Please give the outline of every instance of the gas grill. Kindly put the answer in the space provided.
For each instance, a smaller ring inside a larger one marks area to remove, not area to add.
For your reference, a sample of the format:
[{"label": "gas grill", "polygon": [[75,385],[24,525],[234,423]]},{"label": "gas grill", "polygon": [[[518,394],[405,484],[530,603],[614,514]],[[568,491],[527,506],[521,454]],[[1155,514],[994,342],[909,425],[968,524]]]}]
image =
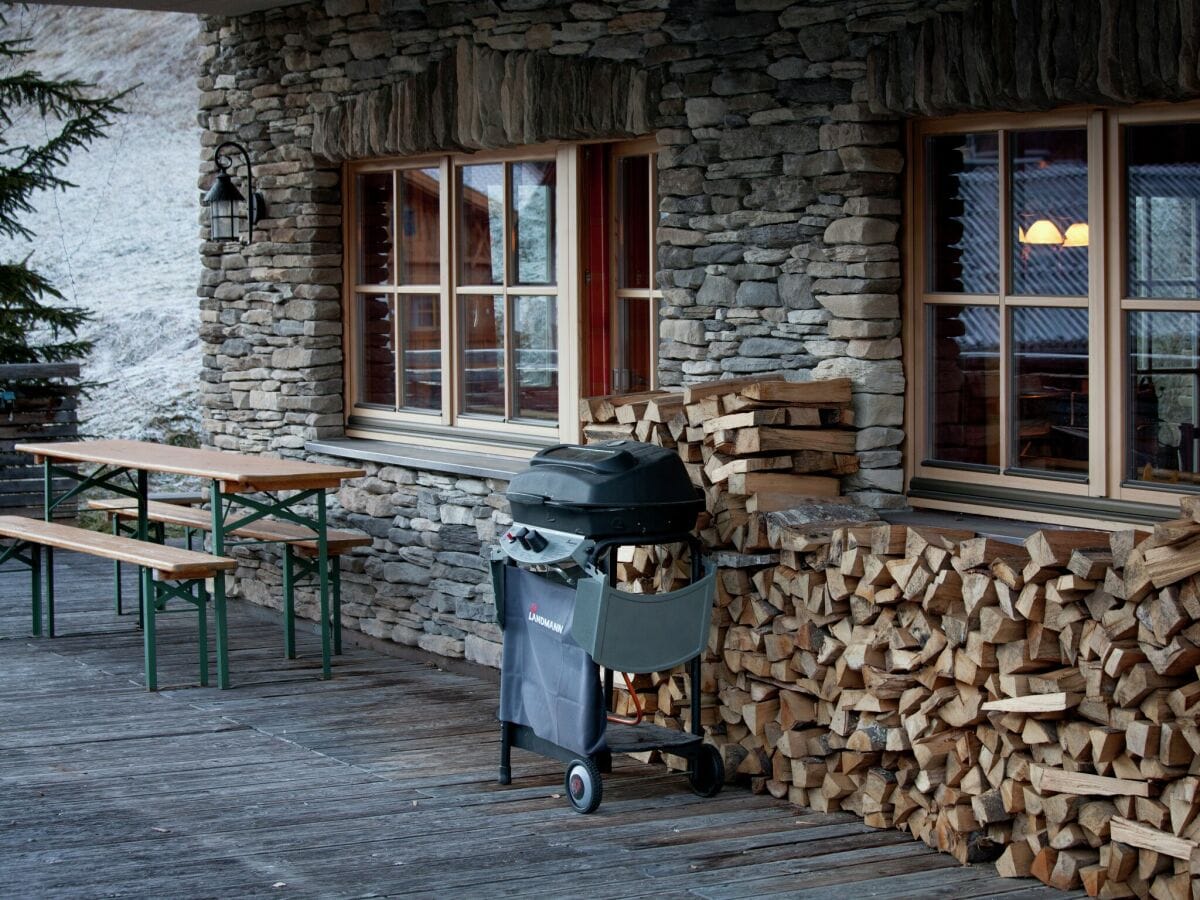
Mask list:
[{"label": "gas grill", "polygon": [[[656,672],[689,662],[692,686],[699,685],[699,657],[707,643],[716,576],[692,530],[705,504],[677,454],[667,449],[631,441],[616,441],[590,446],[562,445],[542,450],[511,483],[507,494],[514,520],[492,555],[497,620],[505,632],[502,667],[500,783],[511,783],[510,749],[514,746],[566,762],[565,790],[574,809],[590,813],[600,804],[602,771],[611,771],[611,753],[662,750],[688,759],[691,788],[708,797],[719,791],[725,777],[720,757],[713,747],[703,744],[698,691],[691,691],[691,734],[610,717],[614,672]],[[688,544],[693,567],[688,587],[655,595],[625,593],[616,587],[617,551],[621,546]]]}]

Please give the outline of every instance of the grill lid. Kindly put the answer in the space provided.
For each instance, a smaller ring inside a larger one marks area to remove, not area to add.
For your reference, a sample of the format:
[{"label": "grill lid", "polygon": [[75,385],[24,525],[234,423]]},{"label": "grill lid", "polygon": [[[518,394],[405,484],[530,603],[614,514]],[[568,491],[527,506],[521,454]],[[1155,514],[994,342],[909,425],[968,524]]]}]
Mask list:
[{"label": "grill lid", "polygon": [[[550,524],[586,535],[690,530],[704,504],[678,455],[671,450],[645,443],[621,440],[592,445],[560,445],[542,450],[531,459],[529,468],[513,478],[507,493],[515,520],[528,524]],[[626,516],[611,516],[611,512],[630,511]]]}]

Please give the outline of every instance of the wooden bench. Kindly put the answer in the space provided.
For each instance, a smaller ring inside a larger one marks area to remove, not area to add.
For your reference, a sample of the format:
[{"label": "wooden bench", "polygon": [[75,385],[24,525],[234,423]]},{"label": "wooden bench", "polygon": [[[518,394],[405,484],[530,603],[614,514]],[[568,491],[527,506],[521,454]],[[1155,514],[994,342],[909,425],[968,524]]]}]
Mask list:
[{"label": "wooden bench", "polygon": [[[295,659],[295,582],[298,577],[316,574],[316,560],[319,550],[315,531],[297,524],[275,520],[261,519],[227,532],[226,537],[242,543],[280,543],[283,548],[283,596],[285,657]],[[330,529],[327,533],[327,552],[330,562],[331,612],[334,654],[341,654],[341,614],[340,557],[356,547],[368,546],[373,542],[369,535]],[[190,533],[194,531],[208,532],[212,530],[212,514],[210,510],[151,500],[147,505],[148,520],[161,527],[167,525],[182,527]],[[90,500],[87,507],[107,513],[115,523],[137,521],[137,501],[125,498]]]},{"label": "wooden bench", "polygon": [[0,515],[0,538],[10,538],[14,542],[0,550],[0,565],[11,559],[25,564],[31,569],[33,634],[41,634],[42,606],[42,556],[45,555],[47,634],[54,638],[54,600],[53,549],[65,549],[138,566],[142,575],[143,590],[142,617],[147,689],[157,690],[156,651],[156,615],[165,611],[168,600],[178,598],[197,608],[201,686],[208,683],[207,601],[208,595],[205,580],[237,567],[237,560],[25,517]]}]

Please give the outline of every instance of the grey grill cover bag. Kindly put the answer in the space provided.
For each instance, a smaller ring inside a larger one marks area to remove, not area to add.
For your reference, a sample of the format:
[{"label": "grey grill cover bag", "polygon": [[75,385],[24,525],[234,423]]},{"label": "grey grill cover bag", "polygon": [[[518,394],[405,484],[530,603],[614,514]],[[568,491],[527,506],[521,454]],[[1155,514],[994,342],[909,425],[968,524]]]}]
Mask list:
[{"label": "grey grill cover bag", "polygon": [[575,588],[507,564],[504,569],[504,631],[501,679],[500,720],[530,726],[538,737],[581,755],[590,755],[605,749],[604,732],[606,721],[597,665],[571,637]]}]

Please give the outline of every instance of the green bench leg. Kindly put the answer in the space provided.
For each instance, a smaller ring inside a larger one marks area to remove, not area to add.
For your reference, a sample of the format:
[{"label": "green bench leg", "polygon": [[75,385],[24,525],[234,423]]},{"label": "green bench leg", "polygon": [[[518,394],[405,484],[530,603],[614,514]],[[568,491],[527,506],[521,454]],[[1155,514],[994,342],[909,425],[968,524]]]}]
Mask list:
[{"label": "green bench leg", "polygon": [[47,633],[50,638],[55,637],[55,612],[53,547],[45,546],[45,553],[46,607],[47,627]]},{"label": "green bench leg", "polygon": [[340,556],[336,556],[331,559],[331,577],[333,604],[333,617],[332,624],[334,645],[333,650],[335,655],[342,655],[341,590],[340,565]]},{"label": "green bench leg", "polygon": [[289,544],[283,543],[283,571],[284,641],[285,659],[296,659],[295,642],[295,594],[293,547]]},{"label": "green bench leg", "polygon": [[32,595],[31,602],[32,632],[34,636],[40,636],[42,632],[42,576],[41,563],[42,549],[40,545],[29,543],[28,547],[31,555],[31,579]]},{"label": "green bench leg", "polygon": [[197,583],[198,615],[198,637],[200,685],[204,687],[208,686],[209,680],[208,640],[207,627],[207,613],[208,593],[204,581],[200,579]]},{"label": "green bench leg", "polygon": [[[123,615],[122,578],[122,564],[119,560],[115,560],[113,564],[114,570],[114,595],[115,611],[118,616]],[[112,534],[115,536],[120,536],[121,529],[118,515],[112,514],[111,517]]]},{"label": "green bench leg", "polygon": [[157,691],[156,648],[156,592],[151,570],[142,566],[139,570],[142,589],[142,612],[145,672],[147,691]]}]

